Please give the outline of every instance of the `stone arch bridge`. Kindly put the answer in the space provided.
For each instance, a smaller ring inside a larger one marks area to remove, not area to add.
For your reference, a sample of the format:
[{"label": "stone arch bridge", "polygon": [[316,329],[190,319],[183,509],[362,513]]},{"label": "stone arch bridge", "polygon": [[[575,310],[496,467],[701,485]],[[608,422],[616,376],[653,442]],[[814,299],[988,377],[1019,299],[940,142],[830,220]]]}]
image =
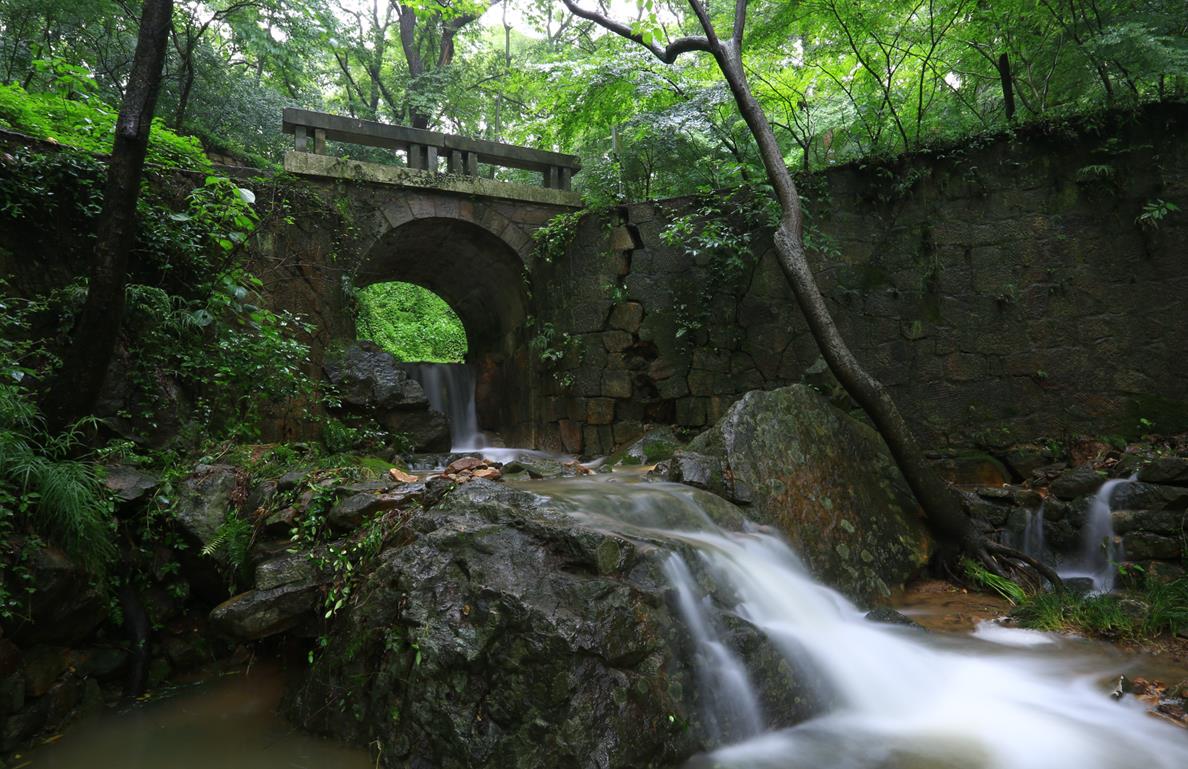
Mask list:
[{"label": "stone arch bridge", "polygon": [[319,329],[313,352],[315,365],[333,343],[354,337],[351,290],[379,282],[400,281],[421,285],[442,297],[459,315],[468,336],[468,363],[477,370],[480,423],[501,426],[527,423],[526,322],[530,313],[526,273],[533,263],[534,231],[557,215],[580,208],[580,197],[570,189],[572,177],[581,169],[575,156],[296,109],[285,109],[283,131],[295,135],[295,149],[285,154],[284,170],[299,177],[306,200],[299,215],[268,225],[261,234],[258,272],[263,274],[279,306],[313,317]]}]

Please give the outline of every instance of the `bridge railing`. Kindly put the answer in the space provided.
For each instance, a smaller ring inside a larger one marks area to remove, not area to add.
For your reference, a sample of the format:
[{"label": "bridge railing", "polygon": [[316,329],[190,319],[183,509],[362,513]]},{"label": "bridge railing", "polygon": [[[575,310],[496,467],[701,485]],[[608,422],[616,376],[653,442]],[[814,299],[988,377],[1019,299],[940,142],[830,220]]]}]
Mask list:
[{"label": "bridge railing", "polygon": [[569,191],[573,175],[581,169],[576,156],[396,125],[375,122],[295,108],[285,108],[283,114],[283,131],[295,135],[295,147],[298,152],[311,152],[326,154],[326,140],[405,151],[409,168],[437,172],[440,158],[445,158],[448,173],[477,176],[479,163],[538,172],[542,174],[543,187]]}]

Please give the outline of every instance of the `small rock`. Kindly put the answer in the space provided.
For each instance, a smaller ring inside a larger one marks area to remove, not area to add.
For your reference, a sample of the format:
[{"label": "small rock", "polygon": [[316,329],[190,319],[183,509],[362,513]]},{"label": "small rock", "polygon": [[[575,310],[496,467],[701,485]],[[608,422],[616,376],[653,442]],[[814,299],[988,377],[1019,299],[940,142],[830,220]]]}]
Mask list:
[{"label": "small rock", "polygon": [[1179,559],[1181,552],[1180,539],[1162,536],[1143,531],[1138,531],[1123,535],[1122,542],[1126,558],[1132,560],[1168,560]]},{"label": "small rock", "polygon": [[399,367],[394,357],[370,341],[359,341],[343,350],[341,354],[328,358],[323,366],[328,379],[335,385],[343,403],[353,406],[372,409],[426,409],[429,403],[420,384]]},{"label": "small rock", "polygon": [[277,491],[284,492],[290,491],[298,487],[304,481],[308,474],[306,471],[292,471],[283,475],[277,482]]},{"label": "small rock", "polygon": [[388,473],[391,478],[399,483],[405,484],[415,482],[419,480],[417,476],[407,473],[396,467],[389,469]]},{"label": "small rock", "polygon": [[116,465],[105,468],[104,484],[109,490],[113,491],[122,502],[132,504],[145,500],[159,485],[159,479],[155,476],[126,465]]},{"label": "small rock", "polygon": [[19,712],[25,706],[25,682],[23,676],[19,673],[13,673],[0,679],[0,716]]},{"label": "small rock", "polygon": [[695,452],[677,451],[667,463],[657,467],[657,471],[662,473],[667,480],[682,483],[699,488],[714,490],[723,488],[723,467],[720,459]]},{"label": "small rock", "polygon": [[210,614],[211,623],[218,629],[238,639],[245,640],[255,640],[278,634],[293,627],[312,612],[318,602],[318,589],[317,585],[293,584],[284,585],[268,590],[253,590],[233,597],[214,608]]},{"label": "small rock", "polygon": [[267,590],[288,584],[299,583],[311,583],[319,579],[320,572],[309,553],[301,552],[286,555],[260,563],[255,569],[255,586],[257,590]]},{"label": "small rock", "polygon": [[477,469],[473,472],[473,477],[476,478],[491,480],[500,480],[502,474],[500,470],[495,468],[485,467]]},{"label": "small rock", "polygon": [[414,488],[411,484],[406,490],[378,495],[366,492],[353,495],[335,504],[327,516],[327,522],[333,527],[346,530],[358,527],[369,515],[400,507],[409,500],[420,496],[424,487]]},{"label": "small rock", "polygon": [[225,520],[228,510],[234,506],[234,498],[240,484],[240,472],[230,465],[198,465],[193,474],[181,483],[176,503],[173,508],[173,516],[184,533],[200,548],[210,543]]},{"label": "small rock", "polygon": [[902,613],[888,607],[879,607],[870,611],[864,617],[869,621],[886,624],[908,627],[923,630],[924,628],[913,620]]},{"label": "small rock", "polygon": [[467,456],[456,460],[450,463],[445,469],[445,474],[455,474],[465,470],[470,470],[481,467],[486,465],[485,461],[480,458]]},{"label": "small rock", "polygon": [[1074,596],[1085,596],[1095,589],[1095,583],[1092,577],[1069,577],[1062,579],[1064,589]]},{"label": "small rock", "polygon": [[118,648],[102,647],[91,648],[71,651],[68,657],[69,664],[79,676],[104,680],[112,678],[121,672],[127,663],[129,656],[127,651]]},{"label": "small rock", "polygon": [[1050,491],[1053,495],[1061,499],[1070,500],[1080,496],[1093,493],[1101,486],[1104,480],[1091,466],[1085,465],[1064,471],[1051,482]]}]

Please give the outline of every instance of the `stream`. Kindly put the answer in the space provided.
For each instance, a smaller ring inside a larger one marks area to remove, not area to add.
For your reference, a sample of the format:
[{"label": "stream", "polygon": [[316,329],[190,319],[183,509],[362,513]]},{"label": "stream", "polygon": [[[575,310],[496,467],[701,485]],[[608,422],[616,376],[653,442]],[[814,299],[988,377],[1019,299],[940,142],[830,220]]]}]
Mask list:
[{"label": "stream", "polygon": [[[1182,769],[1188,765],[1188,733],[1148,715],[1131,697],[1117,703],[1107,695],[1119,673],[1119,660],[1039,633],[994,626],[956,635],[874,623],[839,593],[815,581],[781,537],[746,521],[737,508],[709,493],[678,484],[648,481],[639,469],[553,480],[511,482],[546,497],[580,523],[667,549],[664,571],[673,588],[673,599],[693,641],[705,737],[713,752],[691,758],[684,769],[1125,769]],[[274,714],[281,684],[279,674],[258,671],[247,677],[224,679],[164,700],[78,725],[56,743],[31,752],[19,766],[67,768],[212,767],[360,769],[368,764],[365,752],[338,747],[294,732]],[[813,718],[790,728],[770,729],[747,666],[730,645],[724,627],[738,617],[759,628],[794,670],[809,670],[827,707]]]}]

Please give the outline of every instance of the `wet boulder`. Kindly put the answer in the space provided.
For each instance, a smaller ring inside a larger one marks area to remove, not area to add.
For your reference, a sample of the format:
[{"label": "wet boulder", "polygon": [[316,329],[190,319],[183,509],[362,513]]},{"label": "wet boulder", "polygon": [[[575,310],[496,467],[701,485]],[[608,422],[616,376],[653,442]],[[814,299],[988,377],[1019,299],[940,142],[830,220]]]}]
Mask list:
[{"label": "wet boulder", "polygon": [[408,436],[416,450],[427,452],[447,452],[451,447],[451,440],[449,420],[442,412],[426,408],[421,410],[411,411],[397,409],[384,412],[377,417],[378,421],[386,430]]},{"label": "wet boulder", "polygon": [[[770,391],[751,391],[735,402],[718,423],[694,439],[670,463],[669,479],[690,482],[740,502],[750,502],[745,512],[754,521],[778,528],[792,543],[815,576],[861,603],[888,596],[926,564],[931,550],[920,510],[879,435],[871,428],[847,416],[806,385],[797,385]],[[694,474],[693,467],[706,468]]]},{"label": "wet boulder", "polygon": [[175,520],[192,545],[196,545],[199,549],[213,541],[229,510],[236,505],[244,490],[242,486],[243,474],[231,465],[209,465],[199,464],[191,475],[180,484],[177,500],[172,509]]},{"label": "wet boulder", "polygon": [[217,630],[239,640],[256,640],[279,634],[296,626],[303,620],[311,616],[318,603],[320,593],[318,585],[305,582],[281,584],[275,588],[251,590],[228,599],[214,608],[210,616],[211,625]]},{"label": "wet boulder", "polygon": [[682,447],[683,443],[671,427],[665,426],[649,431],[625,449],[612,457],[612,463],[622,465],[642,465],[655,464],[670,459],[678,449]]},{"label": "wet boulder", "polygon": [[1062,471],[1051,483],[1049,489],[1051,493],[1059,499],[1070,500],[1096,492],[1104,482],[1105,478],[1090,466],[1086,465]]},{"label": "wet boulder", "polygon": [[1121,484],[1114,489],[1110,497],[1111,507],[1118,509],[1145,510],[1165,510],[1182,511],[1188,508],[1188,488],[1134,481]]},{"label": "wet boulder", "polygon": [[330,356],[323,365],[327,378],[337,389],[338,394],[344,404],[352,406],[383,411],[394,409],[423,409],[429,406],[424,391],[420,384],[399,367],[394,357],[371,342],[359,341],[349,346],[336,355]]},{"label": "wet boulder", "polygon": [[[290,716],[303,727],[361,745],[375,741],[391,765],[445,769],[525,769],[549,766],[619,768],[676,765],[699,748],[697,685],[690,663],[689,639],[663,571],[664,550],[579,524],[535,494],[503,484],[477,479],[462,485],[413,520],[414,541],[384,551],[363,577],[352,602],[334,618],[327,646],[285,703]],[[759,633],[743,622],[737,632],[771,652]]]},{"label": "wet boulder", "polygon": [[132,505],[146,500],[159,485],[159,480],[156,476],[127,465],[113,465],[105,469],[104,485],[115,494],[121,503]]},{"label": "wet boulder", "polygon": [[1149,483],[1182,486],[1188,486],[1188,457],[1164,457],[1153,460],[1138,471],[1138,480]]}]

